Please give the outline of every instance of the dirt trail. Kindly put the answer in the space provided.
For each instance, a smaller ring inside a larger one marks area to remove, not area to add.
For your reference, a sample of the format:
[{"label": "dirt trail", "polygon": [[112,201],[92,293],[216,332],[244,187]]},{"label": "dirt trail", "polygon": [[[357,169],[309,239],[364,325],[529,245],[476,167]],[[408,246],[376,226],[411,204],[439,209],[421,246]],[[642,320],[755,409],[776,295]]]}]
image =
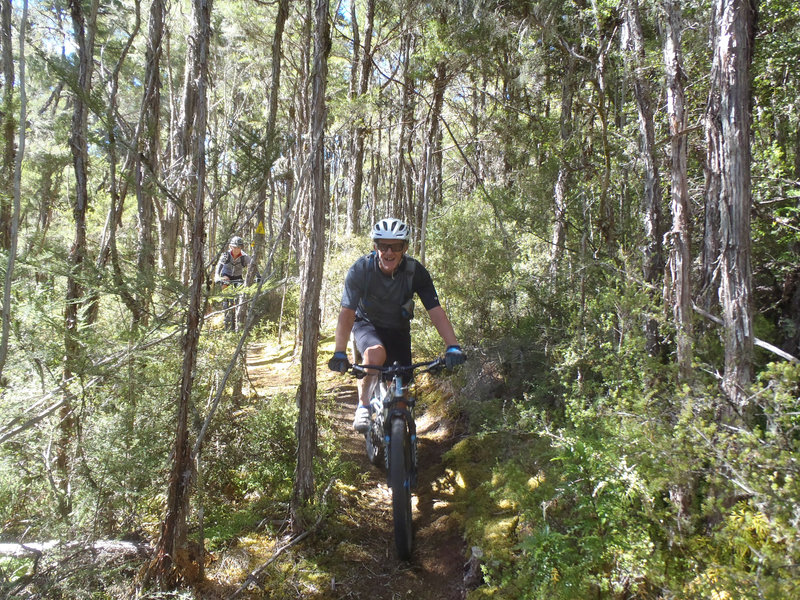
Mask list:
[{"label": "dirt trail", "polygon": [[[307,597],[388,600],[411,598],[422,600],[461,600],[465,595],[463,589],[464,544],[458,524],[451,516],[451,486],[440,459],[453,443],[451,429],[418,413],[419,457],[419,481],[414,498],[415,548],[411,562],[398,561],[395,557],[392,524],[391,493],[386,484],[385,470],[370,464],[365,455],[364,437],[352,430],[352,420],[357,400],[354,380],[319,370],[319,388],[335,395],[336,400],[331,418],[335,422],[334,432],[344,460],[354,463],[363,475],[348,483],[356,488],[339,495],[340,508],[330,524],[316,536],[312,552],[320,552],[320,542],[324,547],[324,564],[331,577],[328,589]],[[286,390],[286,364],[267,346],[252,346],[248,362],[249,377],[262,397],[281,389]]]}]

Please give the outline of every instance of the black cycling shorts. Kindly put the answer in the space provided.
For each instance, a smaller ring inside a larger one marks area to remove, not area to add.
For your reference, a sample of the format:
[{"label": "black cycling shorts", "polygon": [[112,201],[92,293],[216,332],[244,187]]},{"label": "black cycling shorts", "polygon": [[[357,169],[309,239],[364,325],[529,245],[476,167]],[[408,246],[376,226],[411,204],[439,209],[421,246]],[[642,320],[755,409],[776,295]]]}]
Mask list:
[{"label": "black cycling shorts", "polygon": [[356,319],[352,331],[359,352],[363,355],[367,348],[379,345],[385,347],[387,356],[384,366],[392,365],[395,361],[404,366],[412,365],[411,340],[410,330],[398,329],[392,329],[377,327],[370,322],[362,319]]}]

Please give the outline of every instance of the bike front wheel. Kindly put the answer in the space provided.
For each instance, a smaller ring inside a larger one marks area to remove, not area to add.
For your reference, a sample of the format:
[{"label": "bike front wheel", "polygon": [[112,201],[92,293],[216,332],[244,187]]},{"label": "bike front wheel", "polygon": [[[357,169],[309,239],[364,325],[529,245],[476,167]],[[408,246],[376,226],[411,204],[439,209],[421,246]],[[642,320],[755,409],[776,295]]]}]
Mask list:
[{"label": "bike front wheel", "polygon": [[235,305],[235,301],[228,299],[224,299],[222,303],[223,308],[224,312],[224,323],[226,331],[235,331],[235,311],[234,307]]},{"label": "bike front wheel", "polygon": [[409,560],[413,549],[413,536],[410,476],[411,472],[411,454],[410,441],[405,420],[399,417],[393,419],[391,427],[390,447],[389,478],[392,491],[393,515],[395,543],[398,556],[401,560]]},{"label": "bike front wheel", "polygon": [[374,420],[370,421],[370,427],[365,434],[365,444],[367,457],[371,464],[378,466],[382,466],[384,462],[382,435],[382,425]]}]

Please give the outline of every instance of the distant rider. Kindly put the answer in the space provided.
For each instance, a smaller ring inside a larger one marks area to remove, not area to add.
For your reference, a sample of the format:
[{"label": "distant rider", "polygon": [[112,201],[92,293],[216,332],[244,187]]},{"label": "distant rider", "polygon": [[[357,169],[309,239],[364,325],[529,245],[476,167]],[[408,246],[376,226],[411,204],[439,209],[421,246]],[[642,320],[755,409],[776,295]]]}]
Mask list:
[{"label": "distant rider", "polygon": [[[351,330],[364,363],[370,365],[412,364],[410,322],[413,315],[413,294],[417,294],[446,346],[445,358],[447,369],[463,363],[466,358],[458,343],[454,330],[440,303],[430,274],[422,264],[406,254],[410,235],[409,227],[398,219],[388,218],[375,223],[372,232],[374,251],[358,259],[347,272],[335,336],[335,351],[327,366],[333,371],[344,372],[351,366],[345,353]],[[356,431],[363,433],[369,428],[369,396],[376,373],[359,381],[359,401],[353,425]]]},{"label": "distant rider", "polygon": [[[224,289],[229,285],[236,287],[243,285],[244,281],[243,275],[245,269],[254,269],[256,276],[256,281],[260,281],[260,277],[254,263],[254,259],[243,251],[244,241],[242,237],[235,236],[230,240],[229,249],[222,253],[217,264],[215,272],[215,279]],[[235,331],[238,320],[238,303],[233,300],[225,299],[222,307],[226,309],[225,324],[225,329],[229,331]],[[228,307],[233,307],[232,311],[228,311]]]}]

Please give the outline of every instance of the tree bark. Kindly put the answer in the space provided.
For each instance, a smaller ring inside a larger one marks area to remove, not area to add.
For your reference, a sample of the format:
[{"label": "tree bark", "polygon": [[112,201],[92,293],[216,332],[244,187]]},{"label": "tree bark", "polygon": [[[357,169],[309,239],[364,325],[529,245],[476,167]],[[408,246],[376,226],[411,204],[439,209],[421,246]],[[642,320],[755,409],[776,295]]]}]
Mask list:
[{"label": "tree bark", "polygon": [[[567,159],[563,157],[560,162],[558,174],[554,188],[554,217],[549,272],[551,284],[556,286],[565,245],[567,217],[567,189],[570,170]],[[566,157],[569,143],[572,137],[572,109],[575,90],[575,69],[574,60],[570,55],[566,55],[566,67],[561,84],[561,109],[559,114],[560,124],[559,129],[561,156]]]},{"label": "tree bark", "polygon": [[719,102],[712,102],[710,108],[719,110],[709,115],[719,133],[719,143],[709,149],[720,154],[709,155],[709,163],[720,167],[718,197],[708,199],[718,204],[720,217],[719,294],[724,320],[725,364],[723,388],[737,410],[742,410],[747,402],[747,388],[753,377],[753,309],[750,240],[751,183],[750,166],[750,134],[751,66],[755,27],[756,7],[754,0],[716,0],[714,24],[714,57],[712,69],[712,94]]},{"label": "tree bark", "polygon": [[[71,152],[75,179],[74,196],[72,203],[75,237],[67,258],[68,268],[65,316],[65,352],[62,379],[66,385],[79,367],[82,350],[79,340],[79,308],[83,293],[81,276],[86,255],[86,217],[89,199],[88,194],[88,102],[92,85],[94,39],[99,1],[92,0],[88,22],[80,0],[70,0],[69,4],[78,54],[78,75],[73,111],[69,144]],[[66,518],[71,511],[69,476],[69,449],[74,429],[74,420],[71,403],[68,399],[61,410],[61,429],[57,452],[57,466],[61,478],[59,503],[61,515]]]},{"label": "tree bark", "polygon": [[396,158],[397,162],[395,189],[392,206],[390,207],[388,216],[404,219],[413,224],[411,169],[409,159],[411,155],[414,114],[413,91],[413,78],[411,74],[410,59],[413,51],[414,41],[413,33],[407,32],[403,35],[401,53],[401,59],[403,66],[403,89],[397,152]]},{"label": "tree bark", "polygon": [[134,323],[146,325],[148,321],[148,310],[152,300],[156,260],[156,246],[154,238],[155,218],[155,199],[158,195],[157,180],[160,176],[161,154],[161,63],[166,11],[164,0],[153,0],[150,9],[147,45],[145,57],[145,82],[142,101],[144,130],[141,142],[142,151],[136,153],[135,164],[135,173],[137,204],[137,225],[138,229],[137,250],[137,272],[139,281],[136,305],[141,308],[141,314],[134,316]]},{"label": "tree bark", "polygon": [[440,121],[447,81],[447,70],[444,62],[438,62],[436,69],[436,74],[433,86],[433,103],[430,113],[429,129],[425,146],[424,158],[420,175],[421,184],[418,204],[421,211],[420,228],[418,238],[419,250],[418,254],[420,262],[425,263],[425,248],[427,224],[429,211],[434,195],[434,178],[436,171],[436,157],[440,152],[439,144],[440,136]]},{"label": "tree bark", "polygon": [[12,15],[12,0],[1,0],[0,5],[0,46],[2,63],[3,83],[3,154],[0,179],[4,193],[0,194],[0,248],[7,250],[11,247],[12,196],[6,192],[12,189],[15,166],[15,136],[16,124],[14,106],[14,88],[15,76],[13,59],[11,19]]},{"label": "tree bark", "polygon": [[681,50],[682,28],[682,14],[679,0],[664,0],[665,13],[663,51],[667,84],[667,111],[670,130],[672,230],[668,234],[670,250],[667,274],[667,302],[672,305],[676,337],[676,352],[680,380],[688,380],[692,372],[693,338],[691,283],[691,250],[690,211],[687,169],[687,118],[685,108],[684,77]]},{"label": "tree bark", "polygon": [[[296,129],[294,155],[294,190],[297,195],[295,222],[291,238],[300,268],[300,306],[305,307],[305,298],[308,281],[302,276],[302,267],[310,258],[307,254],[310,245],[306,242],[310,234],[310,221],[309,208],[312,201],[311,194],[311,169],[310,164],[313,157],[311,146],[311,106],[308,91],[313,85],[311,71],[312,67],[311,63],[314,7],[311,0],[306,0],[301,33],[301,53],[295,99]],[[302,346],[304,320],[299,317],[295,330],[294,351]]]},{"label": "tree bark", "polygon": [[[107,145],[105,145],[108,157],[110,206],[103,238],[96,262],[97,272],[103,272],[110,258],[112,266],[112,277],[116,288],[122,300],[133,316],[134,323],[141,320],[142,312],[124,277],[120,263],[116,241],[117,237],[117,229],[120,225],[127,191],[127,179],[125,175],[118,181],[118,152],[117,133],[119,129],[118,108],[119,75],[140,28],[140,0],[135,0],[135,23],[117,62],[110,75],[108,99],[105,120]],[[91,290],[86,300],[86,322],[92,325],[98,317],[100,301],[100,289]],[[122,170],[126,175],[132,161],[126,160]]]},{"label": "tree bark", "polygon": [[183,362],[176,417],[176,431],[167,501],[167,508],[155,557],[148,574],[156,579],[159,587],[169,589],[183,581],[194,581],[201,572],[199,564],[203,556],[192,556],[189,551],[187,533],[190,493],[194,471],[189,438],[189,416],[198,344],[203,314],[204,248],[204,214],[205,204],[207,108],[208,65],[211,30],[211,0],[192,0],[193,31],[187,57],[187,81],[184,105],[186,109],[183,148],[188,154],[182,158],[186,167],[186,188],[185,199],[191,215],[191,280],[183,346]]},{"label": "tree bark", "polygon": [[[0,386],[6,387],[2,375],[7,358],[11,316],[11,286],[17,253],[21,198],[21,180],[22,164],[25,148],[26,130],[24,126],[19,128],[19,146],[15,154],[13,182],[12,207],[10,223],[10,232],[7,267],[5,273],[2,304],[2,329],[0,335]],[[19,46],[20,92],[20,122],[25,123],[27,119],[27,105],[25,71],[26,66],[25,53],[25,33],[27,25],[28,5],[28,0],[23,0],[23,10],[20,28]],[[3,10],[7,10],[4,1]],[[10,46],[10,31],[8,42]]]},{"label": "tree bark", "polygon": [[[642,206],[642,214],[644,230],[643,261],[643,279],[654,289],[663,270],[663,257],[661,223],[661,191],[660,178],[655,150],[655,135],[650,86],[646,71],[644,41],[639,11],[638,0],[626,0],[624,10],[625,28],[628,45],[628,56],[633,77],[633,88],[637,106],[640,133],[641,157],[644,170],[644,184]],[[647,317],[645,328],[647,352],[652,356],[659,353],[659,333],[657,320],[653,317]],[[655,293],[651,292],[651,297],[655,297]]]},{"label": "tree bark", "polygon": [[324,138],[326,115],[325,95],[327,76],[327,62],[331,44],[329,25],[329,0],[317,0],[315,12],[314,61],[312,76],[311,130],[311,159],[312,187],[308,214],[310,229],[306,242],[308,248],[302,274],[305,284],[302,321],[301,381],[297,396],[299,411],[297,423],[298,452],[291,512],[292,527],[296,534],[307,528],[303,513],[303,507],[314,498],[313,460],[316,452],[316,441],[317,431],[315,414],[317,386],[316,372],[320,319],[320,295],[324,258],[324,244],[325,208],[327,204],[327,195],[325,173]]},{"label": "tree bark", "polygon": [[[347,210],[347,223],[346,234],[359,235],[361,230],[361,221],[360,217],[362,202],[362,195],[366,128],[362,117],[356,127],[353,138],[353,157],[352,162],[353,178]],[[372,65],[372,50],[371,46],[374,22],[375,0],[367,0],[367,12],[364,37],[364,47],[361,64],[358,91],[358,98],[362,97],[367,93]]]}]

